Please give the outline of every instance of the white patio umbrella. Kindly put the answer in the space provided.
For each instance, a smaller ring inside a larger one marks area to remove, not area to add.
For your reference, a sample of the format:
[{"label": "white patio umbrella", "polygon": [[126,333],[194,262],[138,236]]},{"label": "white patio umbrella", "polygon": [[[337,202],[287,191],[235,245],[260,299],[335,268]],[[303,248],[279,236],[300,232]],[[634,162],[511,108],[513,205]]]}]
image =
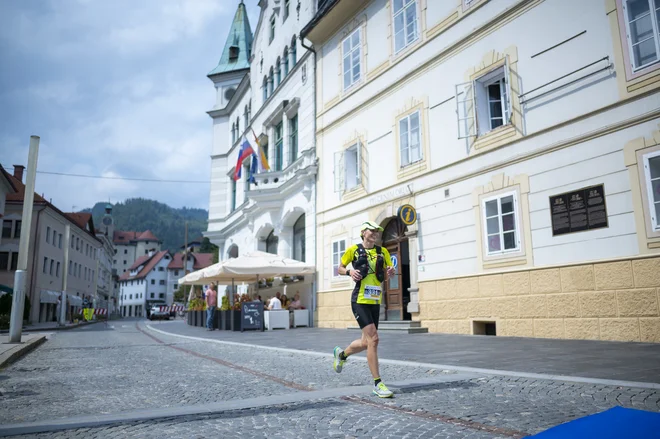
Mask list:
[{"label": "white patio umbrella", "polygon": [[315,271],[315,266],[311,265],[292,259],[260,251],[254,251],[242,256],[225,261],[222,267],[224,272],[239,275],[267,276],[269,277],[285,275],[296,275],[313,274]]},{"label": "white patio umbrella", "polygon": [[178,280],[179,284],[185,284],[190,285],[194,284],[201,285],[208,284],[212,282],[222,283],[231,281],[232,288],[229,302],[233,304],[234,281],[258,282],[260,277],[272,277],[286,275],[298,275],[311,274],[315,273],[315,267],[296,260],[260,251],[254,251],[241,256],[223,261],[189,274]]},{"label": "white patio umbrella", "polygon": [[261,277],[272,277],[284,275],[295,275],[314,274],[315,266],[291,259],[260,251],[255,251],[239,257],[226,260],[197,271],[188,274],[179,280],[179,284],[189,285],[194,284],[201,285],[213,282],[242,281],[256,281]]}]

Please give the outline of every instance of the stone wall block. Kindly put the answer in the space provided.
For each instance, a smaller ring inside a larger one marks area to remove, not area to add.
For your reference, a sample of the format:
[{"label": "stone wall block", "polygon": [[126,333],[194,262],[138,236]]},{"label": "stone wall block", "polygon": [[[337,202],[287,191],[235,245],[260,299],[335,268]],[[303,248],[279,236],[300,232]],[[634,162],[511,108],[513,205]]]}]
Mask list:
[{"label": "stone wall block", "polygon": [[535,270],[530,272],[531,292],[532,294],[551,293],[556,293],[561,292],[561,284],[560,269],[546,269],[544,270]]},{"label": "stone wall block", "polygon": [[529,319],[515,319],[511,320],[506,320],[506,332],[508,336],[525,337],[533,337],[534,332],[533,327],[533,320]]},{"label": "stone wall block", "polygon": [[599,321],[601,340],[624,341],[640,341],[640,324],[638,318],[614,318],[610,319],[606,318],[599,319]]},{"label": "stone wall block", "polygon": [[560,339],[564,338],[564,323],[563,319],[534,319],[534,336],[541,338],[551,338]]},{"label": "stone wall block", "polygon": [[656,289],[638,289],[636,290],[624,290],[616,292],[618,309],[618,315],[622,317],[658,316],[658,301]]},{"label": "stone wall block", "polygon": [[640,334],[642,342],[660,342],[660,318],[639,318],[640,328]]},{"label": "stone wall block", "polygon": [[457,293],[457,297],[461,299],[475,298],[479,297],[479,277],[471,277],[469,278],[461,278],[456,280]]},{"label": "stone wall block", "polygon": [[631,288],[634,286],[631,261],[623,261],[610,263],[596,264],[594,266],[595,288],[598,290],[610,290]]},{"label": "stone wall block", "polygon": [[479,293],[480,297],[495,297],[504,295],[503,290],[503,276],[500,274],[496,275],[482,276],[479,279]]},{"label": "stone wall block", "polygon": [[600,338],[598,319],[594,318],[590,319],[570,319],[564,319],[565,337],[567,339],[578,339],[599,340]]},{"label": "stone wall block", "polygon": [[546,295],[536,295],[534,296],[523,296],[519,297],[519,302],[520,316],[523,317],[544,318],[548,316],[546,301]]},{"label": "stone wall block", "polygon": [[579,317],[579,302],[577,293],[567,293],[565,294],[550,294],[546,295],[548,314],[548,316],[552,318],[565,317]]},{"label": "stone wall block", "polygon": [[503,297],[501,298],[493,298],[491,304],[492,316],[500,318],[516,318],[520,317],[519,301],[517,297]]},{"label": "stone wall block", "polygon": [[525,272],[507,273],[503,274],[503,293],[506,295],[528,295],[531,291],[531,287],[530,272],[524,271]]},{"label": "stone wall block", "polygon": [[632,261],[633,274],[635,287],[660,287],[660,257],[658,258],[636,260]]},{"label": "stone wall block", "polygon": [[615,292],[611,291],[606,292],[589,292],[579,293],[580,311],[580,317],[614,317],[617,315],[616,300]]},{"label": "stone wall block", "polygon": [[565,267],[560,269],[561,285],[562,291],[566,292],[585,291],[589,291],[594,290],[594,274],[592,265],[580,265],[582,266]]}]

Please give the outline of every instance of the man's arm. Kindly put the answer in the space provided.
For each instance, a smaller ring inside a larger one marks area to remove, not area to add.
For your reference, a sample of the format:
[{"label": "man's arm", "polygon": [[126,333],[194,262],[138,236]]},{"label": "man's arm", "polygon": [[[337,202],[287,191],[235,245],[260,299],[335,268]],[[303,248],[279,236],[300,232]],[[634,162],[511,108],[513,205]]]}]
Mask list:
[{"label": "man's arm", "polygon": [[[350,270],[350,276],[355,282],[359,281],[363,278],[362,277],[360,272],[354,269]],[[338,273],[341,275],[346,275],[348,270],[344,264],[340,262],[339,268],[338,269]]]},{"label": "man's arm", "polygon": [[386,276],[385,275],[385,280],[387,280],[395,276],[395,269],[393,266],[390,255],[388,250],[383,248],[383,255],[386,268],[385,272]]}]

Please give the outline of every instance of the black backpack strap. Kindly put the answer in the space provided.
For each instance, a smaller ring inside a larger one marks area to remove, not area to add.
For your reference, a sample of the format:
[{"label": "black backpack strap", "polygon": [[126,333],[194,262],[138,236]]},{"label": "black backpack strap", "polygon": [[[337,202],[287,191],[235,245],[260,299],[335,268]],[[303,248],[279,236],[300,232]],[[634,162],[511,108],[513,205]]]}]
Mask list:
[{"label": "black backpack strap", "polygon": [[378,255],[381,255],[382,249],[383,248],[379,246],[375,246],[376,250]]},{"label": "black backpack strap", "polygon": [[[358,245],[357,243],[357,249],[358,257],[364,255],[366,255],[366,251],[363,245],[364,244],[359,243]],[[355,262],[355,257],[354,260]]]}]

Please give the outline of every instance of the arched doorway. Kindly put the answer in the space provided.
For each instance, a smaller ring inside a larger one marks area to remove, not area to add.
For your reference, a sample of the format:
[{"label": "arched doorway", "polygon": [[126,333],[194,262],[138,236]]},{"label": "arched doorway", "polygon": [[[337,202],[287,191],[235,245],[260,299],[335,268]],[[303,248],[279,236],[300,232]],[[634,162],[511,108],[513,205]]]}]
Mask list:
[{"label": "arched doorway", "polygon": [[227,255],[228,259],[237,258],[239,254],[239,250],[238,246],[234,244],[230,247],[228,252]]},{"label": "arched doorway", "polygon": [[382,234],[382,246],[386,248],[390,254],[392,261],[395,266],[395,271],[396,275],[387,281],[385,287],[385,292],[386,320],[394,321],[407,320],[411,320],[411,316],[407,311],[407,306],[410,301],[410,275],[409,246],[408,239],[405,235],[407,228],[398,218],[392,218],[386,225]]}]

